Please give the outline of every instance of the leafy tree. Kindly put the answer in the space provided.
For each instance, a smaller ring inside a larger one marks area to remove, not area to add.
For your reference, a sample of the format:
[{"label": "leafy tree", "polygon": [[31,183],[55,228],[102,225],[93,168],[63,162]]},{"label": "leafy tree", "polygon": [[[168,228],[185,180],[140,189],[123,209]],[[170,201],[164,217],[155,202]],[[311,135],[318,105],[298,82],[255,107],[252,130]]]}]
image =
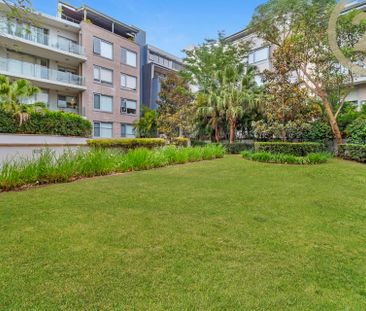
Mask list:
[{"label": "leafy tree", "polygon": [[275,139],[280,139],[283,141],[298,139],[303,139],[303,136],[311,126],[310,123],[322,117],[322,109],[310,98],[308,90],[301,85],[298,81],[294,80],[291,69],[282,60],[277,54],[281,53],[281,49],[277,49],[274,53],[273,62],[273,70],[267,70],[263,72],[265,95],[261,108],[264,118],[254,123],[256,136],[259,138],[268,140]]},{"label": "leafy tree", "polygon": [[1,0],[4,5],[4,9],[0,9],[0,11],[4,11],[4,12],[9,19],[12,19],[17,20],[20,22],[32,25],[32,24],[36,24],[37,22],[32,15],[33,11],[34,12],[31,0]]},{"label": "leafy tree", "polygon": [[173,137],[181,136],[190,132],[192,128],[193,112],[193,96],[189,86],[185,79],[175,74],[169,74],[162,82],[160,95],[158,113],[158,131],[166,135],[170,138]]},{"label": "leafy tree", "polygon": [[[347,96],[350,92],[353,78],[352,73],[341,67],[329,45],[327,29],[330,15],[336,4],[336,0],[271,0],[257,8],[251,23],[252,30],[263,39],[272,44],[280,51],[275,55],[294,72],[299,82],[303,83],[313,94],[320,98],[335,137],[338,143],[342,143],[342,136],[337,122],[337,118],[344,105]],[[359,27],[355,32],[355,25],[351,26],[353,18],[346,15],[339,19],[338,34],[339,45],[354,61],[360,56],[355,51],[354,46],[363,32]],[[335,91],[339,95],[338,104],[338,111],[335,111],[330,99]]]},{"label": "leafy tree", "polygon": [[152,110],[145,106],[142,110],[142,115],[138,121],[136,121],[134,125],[137,132],[137,135],[142,138],[152,138],[157,137],[157,114],[155,110]]}]

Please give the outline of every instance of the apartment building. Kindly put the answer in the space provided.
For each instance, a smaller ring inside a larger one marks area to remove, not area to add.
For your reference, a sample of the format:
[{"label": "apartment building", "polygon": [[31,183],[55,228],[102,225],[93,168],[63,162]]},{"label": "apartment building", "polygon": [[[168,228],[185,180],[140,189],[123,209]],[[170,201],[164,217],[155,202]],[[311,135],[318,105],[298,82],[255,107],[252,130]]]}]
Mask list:
[{"label": "apartment building", "polygon": [[29,99],[29,102],[40,101],[46,103],[51,110],[59,109],[71,112],[81,113],[81,104],[82,94],[87,88],[82,72],[82,67],[87,59],[84,48],[79,43],[80,25],[76,24],[43,14],[34,14],[35,26],[30,27],[18,21],[8,19],[5,12],[6,7],[1,3],[2,9],[0,15],[0,74],[8,76],[12,79],[27,79],[40,88],[41,92],[33,98]]},{"label": "apartment building", "polygon": [[[275,47],[271,45],[264,41],[260,38],[248,28],[243,30],[238,32],[231,35],[226,38],[229,41],[234,43],[245,42],[251,42],[252,46],[252,49],[249,55],[248,60],[249,64],[257,67],[259,74],[265,70],[270,70],[273,68],[271,59]],[[347,101],[352,102],[360,107],[366,103],[366,77],[357,77],[354,81],[354,85],[353,89],[347,98]],[[344,12],[345,13],[350,10],[355,9],[361,10],[366,12],[366,0],[360,1],[354,1],[348,4]],[[256,75],[256,82],[260,85],[262,84],[262,80],[260,75]]]},{"label": "apartment building", "polygon": [[142,49],[142,75],[143,79],[142,88],[142,103],[147,106],[151,109],[156,110],[158,107],[159,94],[161,89],[161,82],[167,75],[171,73],[175,73],[179,71],[183,68],[183,61],[179,58],[160,49],[151,45],[145,45]]}]

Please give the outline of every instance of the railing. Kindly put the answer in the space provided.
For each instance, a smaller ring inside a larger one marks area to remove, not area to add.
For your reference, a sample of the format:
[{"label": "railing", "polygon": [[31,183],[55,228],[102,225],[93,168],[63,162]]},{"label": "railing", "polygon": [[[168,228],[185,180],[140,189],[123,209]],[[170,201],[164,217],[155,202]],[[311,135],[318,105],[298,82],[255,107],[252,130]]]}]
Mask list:
[{"label": "railing", "polygon": [[57,49],[62,51],[71,53],[83,56],[85,55],[85,51],[83,47],[71,41],[67,42],[62,42],[58,39],[52,40],[49,35],[42,33],[43,29],[34,27],[27,28],[20,24],[9,22],[0,21],[0,34],[5,34],[13,36],[29,41],[40,44]]},{"label": "railing", "polygon": [[52,69],[37,64],[26,62],[21,61],[13,59],[0,57],[0,70],[8,73],[11,75],[21,75],[27,77],[47,80],[57,82],[65,83],[77,86],[84,86],[85,84],[84,78],[78,75],[73,74],[69,72],[65,72]]}]

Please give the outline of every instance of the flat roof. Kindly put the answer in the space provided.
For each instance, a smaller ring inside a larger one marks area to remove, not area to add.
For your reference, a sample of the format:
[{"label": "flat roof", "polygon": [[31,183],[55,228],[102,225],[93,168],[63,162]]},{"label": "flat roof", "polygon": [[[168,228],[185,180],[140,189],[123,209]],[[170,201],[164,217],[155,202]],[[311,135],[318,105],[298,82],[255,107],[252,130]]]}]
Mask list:
[{"label": "flat roof", "polygon": [[154,46],[148,44],[147,46],[146,44],[147,49],[150,50],[155,53],[166,57],[171,59],[181,64],[183,64],[183,60],[176,56],[158,48]]}]

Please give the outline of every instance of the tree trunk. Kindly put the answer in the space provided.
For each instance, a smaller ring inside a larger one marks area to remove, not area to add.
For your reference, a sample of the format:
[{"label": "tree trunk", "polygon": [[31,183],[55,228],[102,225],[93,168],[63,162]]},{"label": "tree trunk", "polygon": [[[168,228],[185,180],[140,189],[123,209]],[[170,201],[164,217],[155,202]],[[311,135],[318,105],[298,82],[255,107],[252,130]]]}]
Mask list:
[{"label": "tree trunk", "polygon": [[333,133],[336,139],[337,145],[343,144],[343,140],[342,135],[339,128],[337,121],[335,117],[329,101],[326,97],[323,97],[322,99],[330,124]]},{"label": "tree trunk", "polygon": [[215,128],[215,137],[216,143],[220,143],[220,129],[218,125],[216,125]]},{"label": "tree trunk", "polygon": [[234,144],[236,136],[235,133],[236,135],[235,131],[236,133],[236,122],[232,121],[230,123],[230,144]]}]

